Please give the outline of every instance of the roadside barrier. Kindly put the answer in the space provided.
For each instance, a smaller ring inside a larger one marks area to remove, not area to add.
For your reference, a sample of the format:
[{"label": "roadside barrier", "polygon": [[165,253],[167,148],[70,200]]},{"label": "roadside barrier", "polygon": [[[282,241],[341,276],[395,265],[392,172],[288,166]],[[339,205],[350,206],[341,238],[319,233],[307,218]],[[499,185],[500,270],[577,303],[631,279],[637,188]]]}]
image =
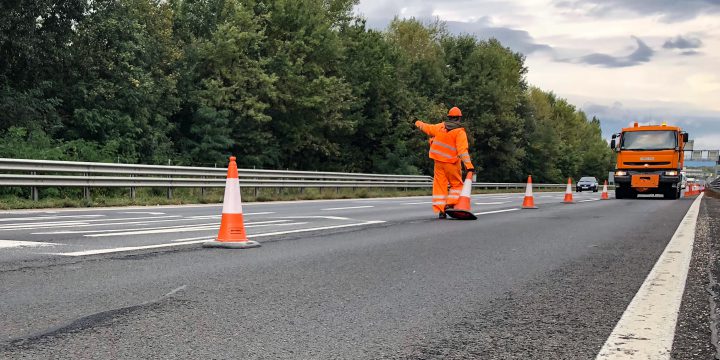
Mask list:
[{"label": "roadside barrier", "polygon": [[[167,188],[167,198],[172,198],[174,188],[199,188],[203,197],[207,188],[221,188],[226,186],[226,168],[105,163],[17,159],[0,158],[0,186],[30,188],[30,198],[37,201],[40,196],[39,189],[47,187],[75,187],[83,188],[83,196],[90,201],[91,188],[129,188],[129,197],[135,200],[137,188]],[[238,169],[241,188],[254,188],[256,196],[260,189],[272,188],[279,189],[299,189],[301,193],[305,188],[316,188],[322,190],[335,188],[336,193],[342,188],[362,189],[368,188],[419,189],[432,189],[432,177],[423,175],[405,175],[279,170],[251,169]],[[480,182],[472,184],[474,188],[502,190],[521,189],[525,187],[525,183]],[[536,184],[537,188],[552,189],[562,189],[566,184]]]},{"label": "roadside barrier", "polygon": [[229,167],[228,165],[226,184],[220,228],[216,240],[204,243],[202,247],[221,248],[230,248],[241,249],[261,246],[258,242],[248,240],[245,229],[242,209],[240,189],[238,171],[235,157],[230,157]]}]

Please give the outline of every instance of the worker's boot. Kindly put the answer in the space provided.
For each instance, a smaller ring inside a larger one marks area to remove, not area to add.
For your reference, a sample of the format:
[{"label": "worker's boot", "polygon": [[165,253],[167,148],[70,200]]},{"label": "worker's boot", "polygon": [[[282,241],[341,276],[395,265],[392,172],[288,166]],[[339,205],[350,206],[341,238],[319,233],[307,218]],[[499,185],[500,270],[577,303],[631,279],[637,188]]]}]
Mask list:
[{"label": "worker's boot", "polygon": [[438,218],[441,219],[446,219],[447,217],[446,213],[444,212],[439,212]]}]

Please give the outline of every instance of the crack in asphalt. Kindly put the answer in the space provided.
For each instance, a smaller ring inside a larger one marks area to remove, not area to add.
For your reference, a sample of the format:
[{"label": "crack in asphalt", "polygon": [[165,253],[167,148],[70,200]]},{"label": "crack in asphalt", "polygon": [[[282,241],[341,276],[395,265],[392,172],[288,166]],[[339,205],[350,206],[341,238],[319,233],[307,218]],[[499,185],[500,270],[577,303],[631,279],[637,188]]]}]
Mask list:
[{"label": "crack in asphalt", "polygon": [[77,332],[99,326],[106,325],[110,320],[139,311],[163,305],[162,303],[178,293],[186,289],[188,285],[182,285],[155,299],[143,302],[139,304],[103,311],[81,317],[61,325],[51,327],[39,332],[10,339],[10,340],[0,344],[0,351],[8,351],[14,348],[26,347],[42,341],[46,339],[60,336],[65,334]]}]

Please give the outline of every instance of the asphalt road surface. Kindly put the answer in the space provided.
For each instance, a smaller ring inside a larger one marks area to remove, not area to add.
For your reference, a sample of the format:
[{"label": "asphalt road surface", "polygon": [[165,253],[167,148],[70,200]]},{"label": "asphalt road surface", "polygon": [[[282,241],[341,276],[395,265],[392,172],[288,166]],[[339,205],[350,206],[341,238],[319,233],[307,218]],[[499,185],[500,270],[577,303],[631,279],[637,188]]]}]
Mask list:
[{"label": "asphalt road surface", "polygon": [[201,243],[217,234],[221,205],[198,206],[0,212],[0,358],[243,359],[594,359],[693,203],[693,198],[671,201],[658,198],[599,201],[600,193],[574,193],[576,204],[561,204],[563,193],[535,193],[538,210],[521,210],[522,194],[475,195],[472,202],[478,221],[437,220],[430,210],[430,197],[244,204],[247,233],[262,244],[261,248],[238,250],[201,248]]}]

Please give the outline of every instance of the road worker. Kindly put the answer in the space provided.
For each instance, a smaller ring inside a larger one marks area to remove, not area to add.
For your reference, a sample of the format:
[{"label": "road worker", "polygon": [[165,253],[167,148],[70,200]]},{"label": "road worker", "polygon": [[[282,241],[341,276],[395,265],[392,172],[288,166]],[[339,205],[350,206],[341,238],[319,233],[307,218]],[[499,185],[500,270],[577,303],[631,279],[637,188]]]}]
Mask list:
[{"label": "road worker", "polygon": [[[429,157],[434,160],[433,196],[432,200],[433,210],[441,220],[447,217],[445,210],[458,202],[463,185],[462,172],[462,164],[468,172],[474,172],[474,167],[469,156],[467,134],[461,122],[462,116],[461,110],[457,107],[449,109],[447,121],[437,124],[428,124],[419,120],[415,121],[415,126],[431,137],[430,144]],[[450,189],[448,193],[448,184]]]}]

